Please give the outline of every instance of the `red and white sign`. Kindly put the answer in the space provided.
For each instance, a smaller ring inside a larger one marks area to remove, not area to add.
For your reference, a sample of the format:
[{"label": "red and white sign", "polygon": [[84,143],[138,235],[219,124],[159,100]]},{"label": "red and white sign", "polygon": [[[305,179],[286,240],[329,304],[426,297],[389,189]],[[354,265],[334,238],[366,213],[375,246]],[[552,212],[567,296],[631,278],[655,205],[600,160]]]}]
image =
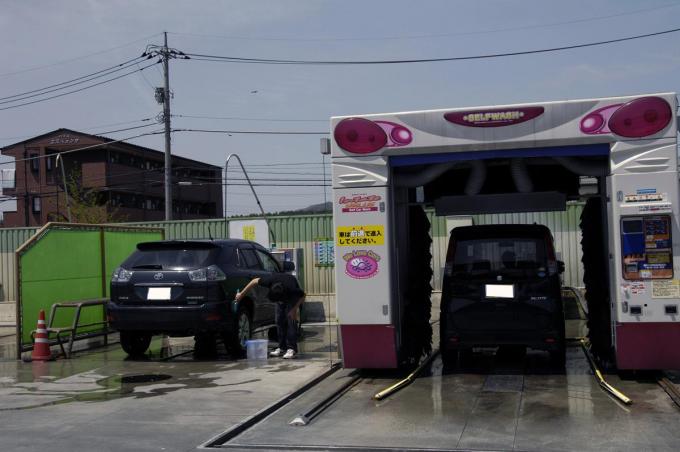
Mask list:
[{"label": "red and white sign", "polygon": [[342,196],[338,201],[341,206],[342,213],[344,213],[374,212],[379,210],[379,203],[382,198],[378,195],[357,194],[350,197]]}]

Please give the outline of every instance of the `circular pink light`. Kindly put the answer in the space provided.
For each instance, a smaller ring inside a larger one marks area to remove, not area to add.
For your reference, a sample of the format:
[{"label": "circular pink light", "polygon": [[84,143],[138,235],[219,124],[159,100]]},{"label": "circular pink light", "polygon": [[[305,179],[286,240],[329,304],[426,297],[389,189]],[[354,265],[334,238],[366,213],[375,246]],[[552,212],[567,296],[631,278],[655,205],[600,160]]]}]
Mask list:
[{"label": "circular pink light", "polygon": [[600,130],[604,124],[604,118],[598,113],[594,113],[587,116],[581,121],[580,128],[582,132],[587,133],[592,133],[596,132]]},{"label": "circular pink light", "polygon": [[349,152],[357,154],[363,154],[375,152],[387,144],[387,136],[382,128],[374,122],[361,118],[348,118],[339,122],[334,131],[334,137],[338,145],[343,149]]},{"label": "circular pink light", "polygon": [[396,126],[390,133],[391,138],[394,142],[399,144],[404,145],[411,143],[412,139],[412,135],[410,131],[405,128],[400,126]]},{"label": "circular pink light", "polygon": [[616,110],[609,120],[609,128],[618,135],[631,138],[637,138],[649,136],[657,133],[661,131],[669,125],[672,119],[672,113],[670,105],[664,99],[657,97],[643,97],[629,102]]}]

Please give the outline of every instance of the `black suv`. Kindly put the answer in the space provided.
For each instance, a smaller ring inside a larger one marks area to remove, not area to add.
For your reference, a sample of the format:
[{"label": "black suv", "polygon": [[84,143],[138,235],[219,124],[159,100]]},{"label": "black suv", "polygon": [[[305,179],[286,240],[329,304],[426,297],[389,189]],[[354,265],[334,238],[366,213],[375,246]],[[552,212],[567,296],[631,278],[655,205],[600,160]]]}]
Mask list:
[{"label": "black suv", "polygon": [[232,304],[236,291],[243,288],[252,278],[264,276],[275,272],[292,271],[294,266],[289,261],[282,265],[261,245],[249,241],[232,239],[205,241],[166,241],[139,243],[137,249],[113,273],[111,283],[111,299],[106,309],[110,327],[119,331],[122,348],[131,356],[144,354],[154,334],[166,334],[172,336],[196,336],[196,352],[206,353],[215,350],[217,337],[222,337],[228,349],[233,353],[241,355],[245,348],[245,341],[251,337],[253,329],[274,324],[275,306],[266,296],[266,290],[256,288],[234,309]]},{"label": "black suv", "polygon": [[565,352],[564,318],[560,274],[564,269],[564,264],[556,259],[552,235],[547,227],[540,225],[481,225],[455,228],[451,233],[444,272],[440,320],[441,324],[440,347],[445,361],[453,361],[461,353],[468,356],[473,347],[508,345],[525,346],[549,351],[555,365],[564,364]]}]

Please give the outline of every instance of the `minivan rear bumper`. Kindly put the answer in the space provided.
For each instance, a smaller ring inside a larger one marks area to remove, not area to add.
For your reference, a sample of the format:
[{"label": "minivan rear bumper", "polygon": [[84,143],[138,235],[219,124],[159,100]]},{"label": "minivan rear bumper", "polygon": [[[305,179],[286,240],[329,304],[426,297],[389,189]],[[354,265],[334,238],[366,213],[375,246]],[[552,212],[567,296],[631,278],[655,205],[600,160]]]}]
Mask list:
[{"label": "minivan rear bumper", "polygon": [[120,331],[142,331],[154,334],[167,334],[173,336],[187,336],[207,332],[228,332],[235,327],[228,302],[210,302],[199,305],[173,306],[123,305],[112,301],[107,304],[107,317],[111,328]]},{"label": "minivan rear bumper", "polygon": [[459,333],[455,331],[446,331],[442,340],[441,345],[444,351],[452,351],[469,349],[475,347],[490,347],[511,345],[524,346],[534,349],[549,351],[559,351],[564,345],[564,339],[558,331],[543,331],[521,332],[516,331],[506,332],[495,331],[491,332]]}]

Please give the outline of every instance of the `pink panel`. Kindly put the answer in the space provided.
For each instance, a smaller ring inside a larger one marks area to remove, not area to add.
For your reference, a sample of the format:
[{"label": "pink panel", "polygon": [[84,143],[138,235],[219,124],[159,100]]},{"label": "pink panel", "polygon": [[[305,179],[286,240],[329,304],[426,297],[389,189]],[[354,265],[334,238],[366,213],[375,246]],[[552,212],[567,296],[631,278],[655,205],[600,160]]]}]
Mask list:
[{"label": "pink panel", "polygon": [[662,323],[617,323],[616,328],[616,348],[617,368],[630,370],[659,369],[680,369],[680,323]]},{"label": "pink panel", "polygon": [[341,325],[340,330],[344,368],[397,368],[397,356],[395,338],[395,328],[391,325]]}]

